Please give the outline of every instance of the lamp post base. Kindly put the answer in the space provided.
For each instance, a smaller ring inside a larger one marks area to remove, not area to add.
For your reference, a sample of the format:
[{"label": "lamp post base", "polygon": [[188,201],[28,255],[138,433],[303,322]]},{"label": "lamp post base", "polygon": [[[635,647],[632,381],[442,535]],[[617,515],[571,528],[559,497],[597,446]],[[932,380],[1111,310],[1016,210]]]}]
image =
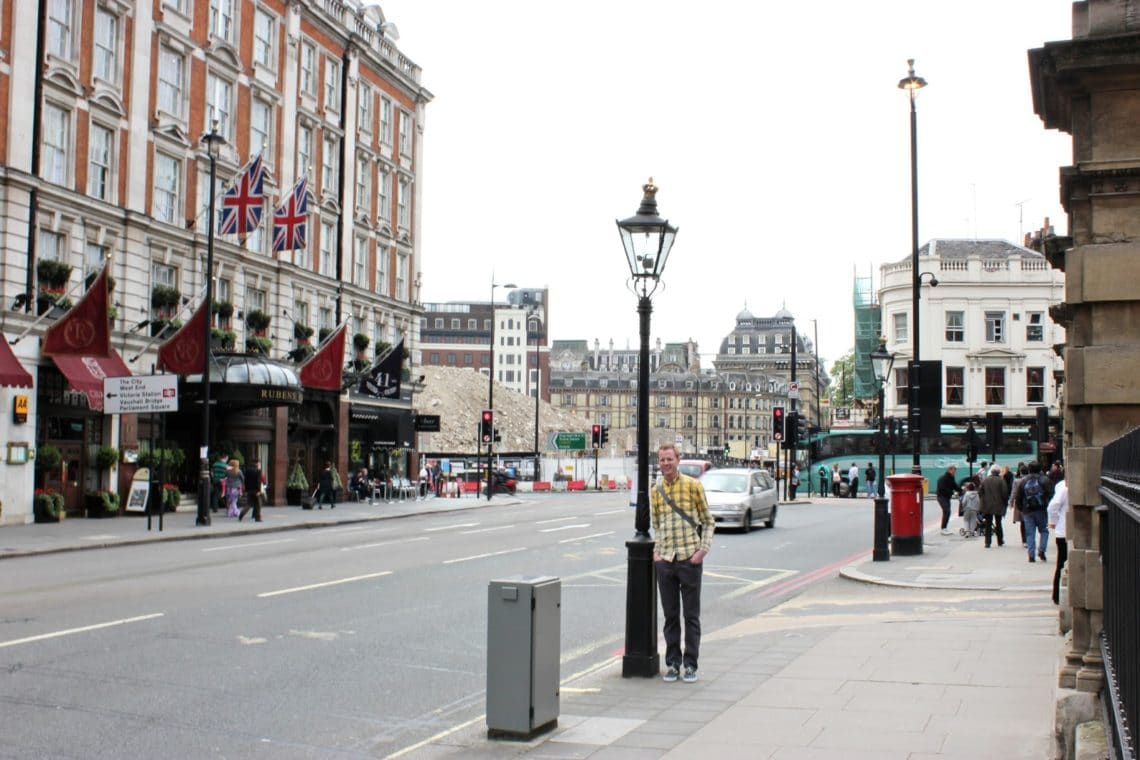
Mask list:
[{"label": "lamp post base", "polygon": [[888,503],[884,496],[879,496],[874,501],[874,532],[873,561],[889,561],[890,555],[888,546],[889,526]]},{"label": "lamp post base", "polygon": [[196,526],[207,526],[211,525],[211,518],[210,513],[212,492],[211,494],[212,484],[209,477],[208,472],[200,479],[199,484]]},{"label": "lamp post base", "polygon": [[660,659],[657,647],[657,593],[653,561],[654,541],[647,536],[639,535],[626,543],[627,551],[627,583],[625,651],[622,663],[622,677],[654,677],[660,673]]}]

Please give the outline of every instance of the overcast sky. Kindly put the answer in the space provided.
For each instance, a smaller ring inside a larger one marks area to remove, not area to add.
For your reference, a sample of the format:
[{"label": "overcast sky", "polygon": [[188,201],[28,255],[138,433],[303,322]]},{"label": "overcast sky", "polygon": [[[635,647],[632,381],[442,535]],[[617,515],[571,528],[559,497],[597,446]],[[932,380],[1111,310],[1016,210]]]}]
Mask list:
[{"label": "overcast sky", "polygon": [[422,183],[423,301],[488,300],[493,281],[551,289],[551,337],[637,346],[636,298],[626,287],[629,273],[613,220],[634,214],[649,175],[659,187],[659,211],[681,228],[653,308],[652,341],[697,340],[707,363],[745,305],[756,316],[771,316],[785,304],[809,337],[817,319],[821,356],[829,365],[853,346],[852,278],[878,274],[878,265],[910,256],[909,102],[896,83],[907,74],[908,57],[929,85],[918,97],[919,243],[936,237],[999,238],[1018,243],[1049,216],[1059,235],[1067,231],[1058,193],[1058,167],[1070,163],[1069,136],[1045,130],[1032,107],[1026,50],[1071,36],[1069,0],[911,0],[783,2],[628,0],[561,2],[526,0],[385,0],[380,6],[399,31],[398,48],[423,68],[423,82],[436,98],[427,106]]}]

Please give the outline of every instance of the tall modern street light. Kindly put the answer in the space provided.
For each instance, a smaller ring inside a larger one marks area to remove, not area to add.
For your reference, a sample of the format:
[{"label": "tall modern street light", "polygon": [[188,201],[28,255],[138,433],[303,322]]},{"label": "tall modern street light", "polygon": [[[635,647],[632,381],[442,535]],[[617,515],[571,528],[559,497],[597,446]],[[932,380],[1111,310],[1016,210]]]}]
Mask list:
[{"label": "tall modern street light", "polygon": [[920,291],[918,217],[917,160],[917,127],[915,103],[917,92],[926,86],[927,82],[915,74],[914,59],[908,59],[908,76],[899,81],[898,87],[907,91],[910,105],[911,196],[911,220],[912,242],[911,267],[912,273],[912,331],[913,356],[908,370],[909,418],[913,459],[911,473],[921,475],[920,446],[921,441],[919,392],[920,374],[920,320],[919,313]]},{"label": "tall modern street light", "polygon": [[488,408],[492,413],[493,424],[490,439],[487,445],[487,496],[488,502],[493,498],[494,482],[492,473],[493,461],[493,450],[495,435],[499,420],[494,419],[493,393],[495,369],[495,329],[496,317],[494,299],[494,292],[496,288],[517,288],[513,283],[502,285],[494,284],[492,276],[490,306],[491,322],[488,384]]},{"label": "tall modern street light", "polygon": [[539,406],[541,391],[541,369],[539,335],[541,327],[541,320],[537,315],[531,314],[527,319],[528,329],[532,322],[535,327],[534,331],[535,347],[535,381],[534,385],[535,397],[534,442],[534,461],[533,478],[535,482],[541,480],[541,471],[539,441]]},{"label": "tall modern street light", "polygon": [[209,204],[207,216],[207,256],[205,268],[206,289],[205,300],[206,318],[204,322],[203,349],[201,441],[200,448],[200,476],[198,506],[196,526],[207,526],[211,524],[210,508],[212,488],[209,457],[211,388],[210,383],[211,334],[213,297],[213,268],[215,225],[216,187],[216,161],[221,148],[227,142],[217,131],[218,122],[214,121],[210,132],[200,139],[206,146],[209,163]]},{"label": "tall modern street light", "polygon": [[637,488],[634,537],[627,543],[627,586],[625,647],[622,670],[623,677],[637,676],[654,677],[659,671],[656,623],[657,603],[653,558],[654,542],[650,535],[649,478],[649,354],[651,299],[658,286],[678,229],[659,216],[655,196],[658,189],[650,178],[643,188],[644,195],[636,215],[617,222],[631,275],[630,287],[638,297],[640,344],[638,371],[637,442]]},{"label": "tall modern street light", "polygon": [[888,546],[889,530],[887,501],[885,495],[885,451],[886,447],[884,419],[885,405],[885,387],[889,378],[895,355],[887,351],[885,337],[880,337],[880,343],[877,349],[870,354],[870,360],[874,377],[878,385],[878,440],[877,444],[879,472],[877,484],[878,488],[874,511],[873,561],[886,561],[890,559]]}]

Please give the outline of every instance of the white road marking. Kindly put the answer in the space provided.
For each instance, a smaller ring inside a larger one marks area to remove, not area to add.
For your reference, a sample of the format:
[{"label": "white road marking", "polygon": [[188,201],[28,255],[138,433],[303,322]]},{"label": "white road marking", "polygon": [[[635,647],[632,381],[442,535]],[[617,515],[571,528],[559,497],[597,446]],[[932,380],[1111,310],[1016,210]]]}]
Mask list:
[{"label": "white road marking", "polygon": [[526,551],[527,547],[519,547],[517,548],[482,554],[459,558],[442,561],[444,565],[485,558]]},{"label": "white road marking", "polygon": [[260,598],[265,598],[297,592],[338,585],[390,575],[394,571],[382,571],[380,572],[345,578],[302,586],[261,593],[257,595]]},{"label": "white road marking", "polygon": [[341,548],[341,552],[352,551],[360,549],[373,548],[396,544],[401,544],[429,540],[428,536],[419,536],[421,537],[391,539],[383,541]]},{"label": "white road marking", "polygon": [[600,516],[612,514],[624,514],[628,512],[628,507],[626,508],[598,512],[592,513],[596,516]]},{"label": "white road marking", "polygon": [[455,524],[424,529],[424,532],[434,532],[459,528],[472,527],[477,526],[481,523],[476,522],[472,523]]},{"label": "white road marking", "polygon": [[514,528],[514,525],[502,526],[485,528],[463,531],[460,533],[463,535],[467,535],[488,532],[509,529]]},{"label": "white road marking", "polygon": [[540,532],[554,532],[563,530],[590,527],[589,523],[566,525],[553,528],[540,529]]},{"label": "white road marking", "polygon": [[230,545],[212,547],[202,549],[201,552],[208,552],[225,551],[237,549],[277,544],[293,542],[297,539],[289,538],[287,539],[281,539]]},{"label": "white road marking", "polygon": [[576,516],[571,516],[567,517],[555,518],[539,521],[534,524],[539,525],[558,522],[564,522],[570,520],[581,519]]},{"label": "white road marking", "polygon": [[153,613],[145,615],[127,618],[75,628],[62,630],[8,641],[0,642],[0,648],[4,648],[86,632],[144,621],[162,617],[166,613]]},{"label": "white road marking", "polygon": [[560,544],[584,540],[592,538],[613,535],[616,531],[608,531],[604,532],[563,539],[558,542]]},{"label": "white road marking", "polygon": [[759,581],[750,582],[731,592],[721,595],[720,600],[726,600],[738,597],[752,592],[758,589],[772,584],[798,574],[800,571],[784,569],[770,569],[774,574],[769,577]]}]

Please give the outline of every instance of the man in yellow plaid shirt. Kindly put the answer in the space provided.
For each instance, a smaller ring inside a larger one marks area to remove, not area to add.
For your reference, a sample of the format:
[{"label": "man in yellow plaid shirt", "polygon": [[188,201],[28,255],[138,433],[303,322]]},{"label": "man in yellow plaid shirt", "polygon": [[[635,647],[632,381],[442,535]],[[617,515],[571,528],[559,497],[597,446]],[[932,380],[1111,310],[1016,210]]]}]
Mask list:
[{"label": "man in yellow plaid shirt", "polygon": [[[658,448],[658,463],[662,478],[650,491],[652,524],[655,537],[654,561],[664,620],[663,632],[666,643],[665,658],[667,669],[663,680],[674,683],[680,676],[687,683],[696,682],[701,631],[700,622],[700,595],[704,558],[710,550],[715,523],[709,511],[703,487],[698,480],[678,472],[679,453],[673,443],[665,443]],[[681,646],[681,618],[682,606],[684,619],[684,652]]]}]

